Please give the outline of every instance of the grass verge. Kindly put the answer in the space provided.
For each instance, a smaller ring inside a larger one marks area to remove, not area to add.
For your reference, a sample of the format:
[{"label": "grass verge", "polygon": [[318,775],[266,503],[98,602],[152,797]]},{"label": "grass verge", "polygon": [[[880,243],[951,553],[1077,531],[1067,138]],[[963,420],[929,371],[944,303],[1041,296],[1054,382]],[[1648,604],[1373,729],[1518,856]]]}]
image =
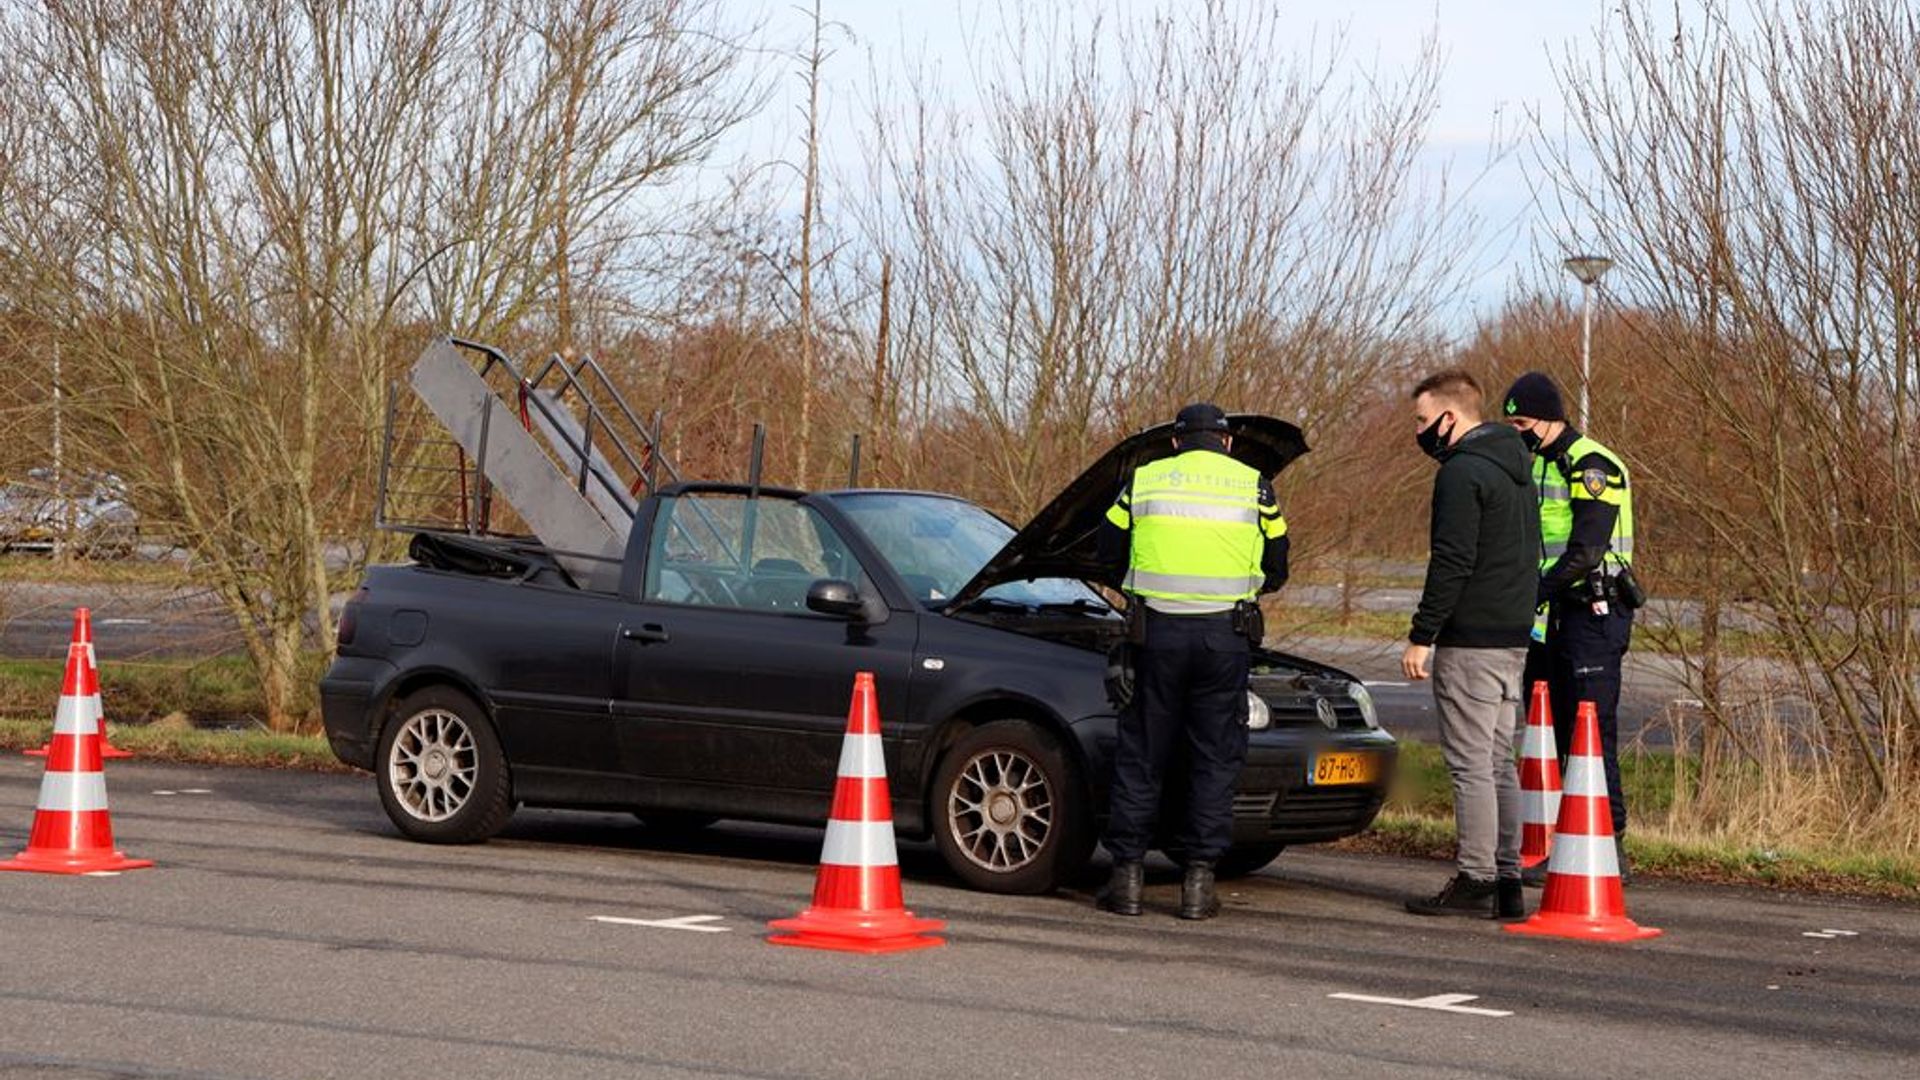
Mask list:
[{"label": "grass verge", "polygon": [[[109,737],[114,745],[147,760],[184,763],[283,768],[335,772],[352,771],[333,755],[323,736],[278,734],[257,730],[235,731],[203,731],[169,724],[137,725],[109,725]],[[49,721],[0,718],[0,751],[15,752],[45,744],[52,728]]]},{"label": "grass verge", "polygon": [[183,587],[194,583],[184,566],[172,560],[68,558],[56,560],[45,554],[8,553],[0,556],[0,583],[55,584],[98,586],[135,584]]},{"label": "grass verge", "polygon": [[[263,695],[259,677],[250,660],[243,656],[222,656],[194,660],[150,662],[115,660],[102,664],[100,675],[102,697],[109,719],[135,724],[177,716],[195,721],[247,723],[264,716]],[[65,659],[35,659],[31,660],[0,660],[0,715],[16,716],[51,715],[62,689]],[[301,698],[293,703],[296,714],[314,714],[318,708],[315,687],[322,659],[316,652],[304,660],[313,677],[299,680]]]},{"label": "grass verge", "polygon": [[[1637,820],[1626,839],[1633,873],[1651,878],[1920,901],[1920,858],[1869,850],[1802,851],[1754,838],[1703,839],[1677,835],[1660,824],[1673,807],[1674,758],[1668,754],[1645,752],[1622,756],[1622,783]],[[1340,850],[1451,860],[1454,853],[1451,789],[1438,747],[1402,740],[1400,767],[1387,805],[1369,832],[1333,845]]]}]

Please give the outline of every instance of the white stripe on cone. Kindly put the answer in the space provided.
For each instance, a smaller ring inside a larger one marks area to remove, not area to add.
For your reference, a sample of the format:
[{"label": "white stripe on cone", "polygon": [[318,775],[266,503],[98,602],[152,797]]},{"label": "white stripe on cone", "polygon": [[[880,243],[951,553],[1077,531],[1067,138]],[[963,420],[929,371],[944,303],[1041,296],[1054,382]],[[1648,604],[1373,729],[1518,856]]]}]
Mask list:
[{"label": "white stripe on cone", "polygon": [[837,775],[844,778],[879,779],[886,776],[881,736],[877,734],[849,734],[844,737]]},{"label": "white stripe on cone", "polygon": [[1559,832],[1555,835],[1549,863],[1549,873],[1588,878],[1615,878],[1620,875],[1614,837]]},{"label": "white stripe on cone", "polygon": [[54,733],[78,736],[99,733],[99,715],[94,705],[86,698],[63,696],[59,700],[56,712]]},{"label": "white stripe on cone", "polygon": [[1549,759],[1555,757],[1555,749],[1552,738],[1552,729],[1542,725],[1528,724],[1523,734],[1522,756],[1526,758],[1539,759]]},{"label": "white stripe on cone", "polygon": [[1602,761],[1598,757],[1581,756],[1571,758],[1563,778],[1562,791],[1565,796],[1606,797],[1608,792]]},{"label": "white stripe on cone", "polygon": [[892,821],[870,822],[857,822],[834,819],[828,822],[820,860],[822,864],[845,866],[897,866],[897,861]]},{"label": "white stripe on cone", "polygon": [[63,772],[49,771],[44,774],[37,806],[38,810],[74,812],[108,810],[108,804],[104,773],[95,771],[85,772]]},{"label": "white stripe on cone", "polygon": [[1556,824],[1561,792],[1523,789],[1521,795],[1524,822],[1537,825],[1544,824],[1550,829]]}]

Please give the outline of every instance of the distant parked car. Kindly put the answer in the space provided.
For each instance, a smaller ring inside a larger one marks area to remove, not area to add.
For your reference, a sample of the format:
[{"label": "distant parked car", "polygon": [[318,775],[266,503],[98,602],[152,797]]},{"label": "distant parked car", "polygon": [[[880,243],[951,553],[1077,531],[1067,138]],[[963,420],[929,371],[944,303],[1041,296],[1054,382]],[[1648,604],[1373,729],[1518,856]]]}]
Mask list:
[{"label": "distant parked car", "polygon": [[64,511],[61,499],[56,496],[51,469],[31,469],[24,477],[0,486],[0,551],[51,552],[57,539],[63,539],[72,551],[85,557],[120,558],[133,554],[139,539],[138,515],[126,501],[123,481],[112,473],[76,476],[68,480]]}]

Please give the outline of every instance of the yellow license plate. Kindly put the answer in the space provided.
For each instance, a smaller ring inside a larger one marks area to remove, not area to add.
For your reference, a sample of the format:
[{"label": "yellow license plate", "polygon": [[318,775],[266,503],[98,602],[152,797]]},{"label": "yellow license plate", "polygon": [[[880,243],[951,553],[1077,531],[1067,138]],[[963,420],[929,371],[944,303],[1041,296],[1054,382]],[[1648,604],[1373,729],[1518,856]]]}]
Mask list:
[{"label": "yellow license plate", "polygon": [[1379,771],[1379,755],[1366,752],[1335,752],[1316,755],[1308,774],[1308,783],[1313,786],[1326,786],[1369,783],[1376,779]]}]

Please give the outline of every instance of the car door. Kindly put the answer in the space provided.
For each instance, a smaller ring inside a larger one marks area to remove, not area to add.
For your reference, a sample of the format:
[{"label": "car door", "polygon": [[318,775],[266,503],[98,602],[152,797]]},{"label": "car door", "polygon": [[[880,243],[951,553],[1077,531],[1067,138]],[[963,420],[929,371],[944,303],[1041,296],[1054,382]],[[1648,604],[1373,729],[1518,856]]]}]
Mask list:
[{"label": "car door", "polygon": [[808,611],[804,600],[812,583],[824,578],[847,580],[869,593],[874,587],[843,539],[819,511],[790,497],[720,492],[662,496],[653,525],[639,602],[630,604],[616,648],[616,714],[623,764],[633,774],[680,788],[679,795],[711,790],[721,805],[750,791],[760,811],[820,806],[831,793],[855,672],[874,672],[883,722],[906,707],[915,620],[900,612],[874,625]]}]

